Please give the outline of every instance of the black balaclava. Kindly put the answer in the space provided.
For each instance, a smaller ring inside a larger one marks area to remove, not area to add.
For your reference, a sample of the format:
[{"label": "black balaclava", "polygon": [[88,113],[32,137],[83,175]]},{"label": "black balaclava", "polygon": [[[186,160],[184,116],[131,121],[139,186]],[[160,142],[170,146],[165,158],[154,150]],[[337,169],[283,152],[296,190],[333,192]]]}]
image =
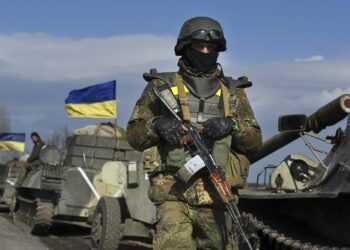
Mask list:
[{"label": "black balaclava", "polygon": [[186,64],[191,67],[194,71],[203,73],[207,73],[211,71],[217,67],[217,61],[219,53],[217,51],[213,51],[207,54],[198,51],[190,46],[188,46],[185,50],[184,56],[183,57]]}]

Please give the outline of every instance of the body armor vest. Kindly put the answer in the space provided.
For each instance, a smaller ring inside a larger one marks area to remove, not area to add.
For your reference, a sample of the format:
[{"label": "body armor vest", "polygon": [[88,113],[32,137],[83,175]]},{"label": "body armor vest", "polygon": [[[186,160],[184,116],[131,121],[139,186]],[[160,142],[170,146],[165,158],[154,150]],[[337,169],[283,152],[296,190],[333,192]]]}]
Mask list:
[{"label": "body armor vest", "polygon": [[[222,84],[219,79],[217,79],[219,88],[215,91],[214,91],[212,96],[200,97],[190,91],[181,75],[177,73],[159,73],[157,78],[161,80],[161,84],[167,84],[173,94],[178,100],[181,107],[182,115],[183,119],[199,125],[207,120],[211,118],[228,116],[227,111],[225,113],[225,106],[228,106],[229,104],[224,105],[224,93]],[[161,169],[168,172],[176,172],[179,168],[183,167],[187,160],[191,158],[190,154],[180,145],[176,146],[172,146],[160,144],[158,147],[159,152],[161,156],[162,165]],[[167,111],[163,110],[165,114]]]},{"label": "body armor vest", "polygon": [[[230,78],[224,78],[225,84],[221,79],[217,79],[219,87],[210,96],[200,97],[192,92],[180,74],[171,72],[172,73],[163,73],[147,74],[143,76],[147,81],[156,80],[154,84],[161,86],[165,86],[170,89],[172,93],[178,101],[184,121],[200,124],[209,119],[215,117],[233,117],[235,110],[231,107],[233,101],[236,97],[236,87],[241,82]],[[158,146],[158,151],[161,158],[161,167],[155,172],[161,175],[154,175],[161,180],[159,183],[153,183],[152,187],[149,192],[151,200],[155,202],[162,202],[165,200],[182,200],[193,205],[207,205],[213,203],[212,196],[205,190],[200,190],[202,179],[196,179],[197,184],[175,182],[174,176],[185,164],[192,157],[183,145],[170,145],[161,142]],[[228,136],[215,142],[212,149],[212,154],[217,164],[225,168],[226,177],[229,181],[232,176],[240,176],[234,167],[241,168],[241,163],[238,157],[231,153],[231,144],[232,138],[229,134]],[[169,112],[165,109],[159,113],[164,116]],[[173,187],[169,184],[169,190],[166,189],[168,183],[176,183]],[[172,179],[167,182],[160,177],[162,177]],[[235,178],[232,183],[238,184]],[[226,166],[231,167],[226,171]]]},{"label": "body armor vest", "polygon": [[190,122],[200,124],[211,118],[216,117],[224,117],[223,101],[221,96],[221,92],[220,89],[212,96],[206,97],[202,97],[200,98],[196,96],[190,91],[187,92],[188,103],[190,114]]}]

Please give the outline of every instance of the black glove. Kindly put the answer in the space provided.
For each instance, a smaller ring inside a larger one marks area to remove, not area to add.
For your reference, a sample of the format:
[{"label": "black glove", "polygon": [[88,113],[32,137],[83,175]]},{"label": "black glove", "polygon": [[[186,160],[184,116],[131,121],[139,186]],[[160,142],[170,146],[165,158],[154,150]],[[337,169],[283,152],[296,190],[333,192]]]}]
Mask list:
[{"label": "black glove", "polygon": [[210,139],[215,140],[220,139],[230,134],[232,130],[234,125],[234,121],[230,118],[213,118],[209,119],[203,123],[203,130],[202,132],[204,136]]},{"label": "black glove", "polygon": [[170,118],[162,116],[154,120],[153,123],[153,129],[159,136],[162,139],[171,145],[175,145],[180,144],[180,140],[185,134],[181,123],[177,120],[173,118]]}]

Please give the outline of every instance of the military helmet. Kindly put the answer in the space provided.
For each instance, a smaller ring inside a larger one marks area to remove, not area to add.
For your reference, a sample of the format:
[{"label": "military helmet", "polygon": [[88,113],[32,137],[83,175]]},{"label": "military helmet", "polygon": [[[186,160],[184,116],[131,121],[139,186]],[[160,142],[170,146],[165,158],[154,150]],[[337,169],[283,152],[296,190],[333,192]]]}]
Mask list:
[{"label": "military helmet", "polygon": [[212,42],[218,45],[218,51],[226,51],[226,42],[222,28],[219,22],[211,18],[207,17],[195,17],[188,20],[182,25],[177,41],[175,48],[175,54],[179,56],[179,55],[183,55],[183,51],[186,45],[190,44],[194,41],[201,41]]}]

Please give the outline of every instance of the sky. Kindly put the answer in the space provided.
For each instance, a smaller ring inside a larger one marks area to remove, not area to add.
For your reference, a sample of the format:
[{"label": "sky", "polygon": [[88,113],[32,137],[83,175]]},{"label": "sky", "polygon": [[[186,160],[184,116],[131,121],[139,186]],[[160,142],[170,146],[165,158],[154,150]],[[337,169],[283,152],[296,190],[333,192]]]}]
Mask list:
[{"label": "sky", "polygon": [[[341,94],[350,93],[350,35],[348,31],[350,2],[341,0],[327,1],[312,0],[304,1],[271,0],[265,1],[137,1],[48,0],[44,1],[32,0],[28,1],[8,0],[0,0],[0,105],[6,107],[10,113],[13,131],[29,133],[35,130],[47,137],[52,131],[68,126],[70,130],[100,121],[68,119],[63,109],[64,101],[70,90],[105,81],[117,80],[117,96],[119,104],[118,124],[125,126],[134,105],[145,85],[142,74],[152,68],[156,68],[160,71],[176,71],[178,58],[174,54],[174,47],[180,27],[185,20],[194,16],[209,16],[218,20],[222,24],[229,49],[218,57],[226,74],[235,77],[246,75],[254,83],[247,93],[263,132],[264,140],[277,133],[277,121],[279,114],[304,113],[309,114]],[[304,152],[303,145],[297,142],[252,166],[253,175],[270,162],[276,164],[292,151]],[[31,150],[31,145],[27,144],[27,150]]]}]

